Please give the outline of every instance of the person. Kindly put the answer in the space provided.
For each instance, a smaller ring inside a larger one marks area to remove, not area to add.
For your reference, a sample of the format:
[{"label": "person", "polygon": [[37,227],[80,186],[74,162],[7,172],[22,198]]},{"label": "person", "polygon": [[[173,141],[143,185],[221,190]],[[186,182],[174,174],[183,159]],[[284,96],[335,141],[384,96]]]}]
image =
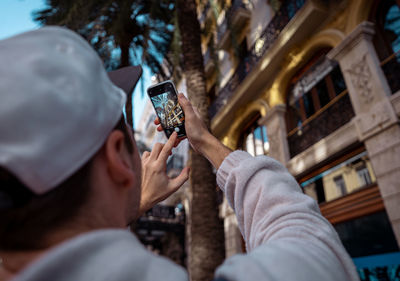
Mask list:
[{"label": "person", "polygon": [[[157,143],[151,152],[144,152],[141,160],[130,127],[124,122],[123,111],[127,93],[131,93],[141,74],[141,67],[127,67],[107,74],[98,56],[85,40],[72,31],[57,27],[46,27],[0,41],[0,96],[0,230],[0,280],[162,280],[188,280],[188,275],[183,268],[164,258],[147,251],[126,227],[147,210],[177,190],[189,177],[189,167],[184,168],[178,177],[170,180],[165,173],[167,160],[174,146],[180,143],[175,132],[165,144]],[[243,151],[231,151],[209,132],[188,100],[180,93],[179,100],[186,117],[185,123],[188,140],[193,149],[205,156],[217,170],[217,182],[235,212],[248,252],[228,258],[215,272],[215,280],[358,280],[356,270],[333,227],[323,218],[315,201],[302,193],[296,181],[280,163],[266,156],[254,157]]]}]

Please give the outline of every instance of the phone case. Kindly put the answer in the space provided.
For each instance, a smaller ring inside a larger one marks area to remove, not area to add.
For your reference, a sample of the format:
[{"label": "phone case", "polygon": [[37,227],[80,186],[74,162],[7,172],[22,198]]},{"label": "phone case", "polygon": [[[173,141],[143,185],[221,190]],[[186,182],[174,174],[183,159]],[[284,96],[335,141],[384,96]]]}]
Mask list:
[{"label": "phone case", "polygon": [[183,111],[178,102],[177,92],[175,86],[172,81],[168,80],[149,87],[147,90],[148,95],[152,103],[154,108],[163,128],[168,139],[175,130],[178,134],[178,137],[182,137],[186,136],[185,128],[184,123],[184,115]]}]

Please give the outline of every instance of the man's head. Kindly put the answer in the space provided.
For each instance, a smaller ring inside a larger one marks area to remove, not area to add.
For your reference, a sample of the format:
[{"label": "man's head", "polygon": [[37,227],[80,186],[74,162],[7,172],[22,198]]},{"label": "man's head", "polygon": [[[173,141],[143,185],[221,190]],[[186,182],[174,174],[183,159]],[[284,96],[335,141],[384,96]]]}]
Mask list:
[{"label": "man's head", "polygon": [[[138,207],[140,198],[140,160],[132,133],[123,120],[122,109],[125,103],[126,95],[123,90],[130,94],[141,74],[140,67],[129,67],[107,75],[97,54],[80,36],[68,30],[55,27],[49,27],[15,36],[0,42],[0,96],[2,100],[0,106],[0,198],[0,248],[17,247],[23,239],[12,242],[13,232],[25,231],[28,238],[30,231],[39,245],[49,231],[68,223],[75,223],[81,219],[81,214],[86,212],[88,220],[81,223],[89,228],[96,225],[113,226],[119,227],[133,218]],[[97,221],[90,214],[97,213]],[[27,243],[26,247],[36,247],[31,243]]]}]

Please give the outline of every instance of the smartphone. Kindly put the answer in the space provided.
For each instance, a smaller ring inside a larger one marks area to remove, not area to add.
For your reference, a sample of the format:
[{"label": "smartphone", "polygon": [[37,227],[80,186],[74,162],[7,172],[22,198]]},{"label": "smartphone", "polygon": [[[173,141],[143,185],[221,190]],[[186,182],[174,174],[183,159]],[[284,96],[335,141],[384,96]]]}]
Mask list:
[{"label": "smartphone", "polygon": [[168,139],[174,131],[178,133],[178,137],[182,137],[186,136],[184,120],[185,120],[184,113],[181,107],[178,102],[177,92],[175,87],[172,81],[168,80],[151,86],[146,90],[151,101],[165,133]]}]

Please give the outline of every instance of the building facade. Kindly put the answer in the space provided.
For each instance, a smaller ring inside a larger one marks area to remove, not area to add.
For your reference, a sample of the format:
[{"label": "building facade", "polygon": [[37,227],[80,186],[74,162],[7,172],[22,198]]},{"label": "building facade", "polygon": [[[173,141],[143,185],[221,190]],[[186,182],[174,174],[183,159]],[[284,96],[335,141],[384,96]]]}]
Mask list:
[{"label": "building facade", "polygon": [[[202,46],[210,107],[209,111],[212,132],[226,145],[232,149],[243,149],[254,155],[266,154],[282,162],[297,180],[305,193],[318,201],[322,213],[335,227],[344,245],[356,262],[369,259],[370,267],[358,265],[361,280],[368,280],[371,276],[399,278],[400,206],[400,0],[277,0],[243,0],[215,1],[199,1],[198,16],[203,31]],[[234,214],[225,201],[221,205],[221,216],[225,221],[226,257],[246,250],[238,228]],[[397,259],[395,263],[380,264],[374,258],[378,255],[387,261]]]}]

